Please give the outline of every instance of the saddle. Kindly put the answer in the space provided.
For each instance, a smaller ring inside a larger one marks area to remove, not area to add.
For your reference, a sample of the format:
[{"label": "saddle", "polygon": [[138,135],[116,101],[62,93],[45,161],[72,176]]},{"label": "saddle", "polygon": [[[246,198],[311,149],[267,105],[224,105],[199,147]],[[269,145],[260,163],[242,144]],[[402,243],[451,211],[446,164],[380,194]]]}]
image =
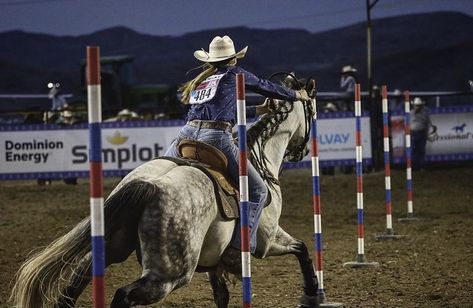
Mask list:
[{"label": "saddle", "polygon": [[192,166],[202,171],[212,181],[219,211],[224,220],[233,220],[239,218],[239,193],[237,187],[233,181],[228,177],[227,173],[228,161],[224,154],[217,148],[205,143],[195,140],[183,139],[177,146],[177,151],[182,158],[168,157],[164,156],[158,158],[170,160],[179,165]]}]

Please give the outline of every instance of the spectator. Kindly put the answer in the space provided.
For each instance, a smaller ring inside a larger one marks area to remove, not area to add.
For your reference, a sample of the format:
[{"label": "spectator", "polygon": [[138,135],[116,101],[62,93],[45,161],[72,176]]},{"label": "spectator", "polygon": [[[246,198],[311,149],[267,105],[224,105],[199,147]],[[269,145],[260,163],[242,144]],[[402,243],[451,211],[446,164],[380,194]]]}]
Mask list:
[{"label": "spectator", "polygon": [[412,104],[414,108],[410,111],[411,125],[412,156],[413,170],[419,170],[424,167],[426,143],[429,129],[432,126],[429,114],[425,107],[425,103],[420,97],[415,97]]},{"label": "spectator", "polygon": [[59,83],[49,83],[48,86],[49,89],[48,98],[52,100],[52,106],[51,110],[55,111],[56,110],[60,110],[67,107],[67,103],[66,100],[62,94]]},{"label": "spectator", "polygon": [[117,115],[116,120],[119,121],[128,121],[137,120],[139,119],[139,115],[135,112],[133,112],[128,109],[122,109]]},{"label": "spectator", "polygon": [[342,104],[339,109],[343,111],[353,111],[353,103],[355,87],[355,84],[358,83],[358,79],[356,75],[357,69],[349,65],[343,67],[341,72],[340,87],[342,91],[346,92],[346,98],[342,102]]}]

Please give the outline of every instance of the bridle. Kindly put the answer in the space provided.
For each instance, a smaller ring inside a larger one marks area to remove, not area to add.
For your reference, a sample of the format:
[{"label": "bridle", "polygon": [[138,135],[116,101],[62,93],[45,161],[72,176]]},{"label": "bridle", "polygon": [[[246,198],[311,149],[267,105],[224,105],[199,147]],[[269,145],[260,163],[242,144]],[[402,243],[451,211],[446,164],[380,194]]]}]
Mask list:
[{"label": "bridle", "polygon": [[[294,108],[294,104],[278,104],[273,100],[269,100],[269,108],[274,111],[272,114],[264,117],[251,128],[248,132],[248,146],[252,154],[250,159],[252,163],[256,168],[262,178],[270,184],[280,185],[279,180],[272,174],[267,165],[267,159],[264,153],[264,148],[268,140],[274,135],[278,128],[280,123],[286,119],[288,115]],[[310,138],[310,130],[312,118],[315,112],[313,103],[303,103],[305,128],[303,141],[299,145],[292,149],[285,152],[284,159],[288,159],[292,161],[301,161],[307,153],[305,151],[306,145]],[[306,89],[309,83],[304,84],[297,80],[293,73],[281,72],[272,75],[267,79],[270,79],[277,75],[284,74],[291,77],[296,83],[292,85],[285,83],[295,90]],[[256,152],[258,148],[260,153]],[[257,139],[261,136],[261,140]]]},{"label": "bridle", "polygon": [[[303,101],[304,111],[305,127],[304,138],[302,142],[295,148],[291,150],[287,150],[284,156],[285,159],[290,158],[291,161],[298,161],[302,160],[307,153],[305,153],[306,145],[310,138],[311,120],[315,113],[315,107],[312,102],[310,103],[304,103]],[[315,80],[311,78],[307,79],[305,86],[293,73],[285,72],[278,72],[271,75],[268,79],[269,80],[278,75],[285,75],[287,76],[283,82],[286,86],[291,88],[294,90],[309,89],[310,82],[314,84],[309,94],[313,99],[315,96]],[[289,76],[292,79],[288,79]]]}]

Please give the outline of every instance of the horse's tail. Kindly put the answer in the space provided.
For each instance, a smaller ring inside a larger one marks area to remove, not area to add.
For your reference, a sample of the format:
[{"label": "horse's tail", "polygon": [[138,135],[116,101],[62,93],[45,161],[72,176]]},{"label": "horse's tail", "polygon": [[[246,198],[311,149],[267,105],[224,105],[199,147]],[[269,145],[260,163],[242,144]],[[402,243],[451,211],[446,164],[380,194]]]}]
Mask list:
[{"label": "horse's tail", "polygon": [[[64,296],[63,292],[66,286],[72,281],[79,264],[91,251],[90,218],[86,218],[79,223],[68,233],[57,239],[44,249],[26,260],[17,272],[10,299],[16,307],[40,308],[54,306]],[[148,182],[135,180],[127,183],[107,199],[104,210],[105,222],[105,240],[110,237],[112,230],[116,230],[122,225],[133,226],[136,233],[138,221],[145,205],[157,197],[158,191],[156,186]]]}]

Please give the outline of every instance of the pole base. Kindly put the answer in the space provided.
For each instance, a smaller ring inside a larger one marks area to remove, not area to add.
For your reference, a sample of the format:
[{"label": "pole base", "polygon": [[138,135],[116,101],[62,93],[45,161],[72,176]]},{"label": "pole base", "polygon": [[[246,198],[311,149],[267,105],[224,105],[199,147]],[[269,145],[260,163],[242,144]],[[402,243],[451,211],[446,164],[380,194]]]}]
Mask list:
[{"label": "pole base", "polygon": [[392,228],[390,229],[386,229],[385,233],[383,234],[377,234],[375,235],[375,239],[379,241],[386,240],[394,240],[399,239],[405,237],[404,235],[397,235],[395,234],[393,229]]},{"label": "pole base", "polygon": [[369,262],[366,260],[366,256],[363,254],[358,254],[356,260],[356,261],[349,262],[345,262],[343,265],[343,267],[359,268],[372,267],[379,267],[379,263],[377,262]]},{"label": "pole base", "polygon": [[417,217],[415,217],[413,213],[407,213],[406,217],[399,218],[398,221],[399,222],[413,222],[418,221],[421,219]]},{"label": "pole base", "polygon": [[327,301],[324,290],[319,289],[318,291],[319,301],[319,307],[345,307],[343,303],[333,302],[327,302]]},{"label": "pole base", "polygon": [[394,240],[400,239],[407,236],[403,235],[399,235],[381,234],[377,234],[376,236],[375,234],[375,239],[379,241]]},{"label": "pole base", "polygon": [[300,298],[300,302],[298,306],[296,307],[301,308],[315,308],[320,307],[320,297],[319,295],[313,296],[305,295],[305,294]]},{"label": "pole base", "polygon": [[329,303],[323,302],[325,303],[321,303],[320,302],[319,307],[345,307],[345,305],[341,303],[333,302],[335,303]]}]

